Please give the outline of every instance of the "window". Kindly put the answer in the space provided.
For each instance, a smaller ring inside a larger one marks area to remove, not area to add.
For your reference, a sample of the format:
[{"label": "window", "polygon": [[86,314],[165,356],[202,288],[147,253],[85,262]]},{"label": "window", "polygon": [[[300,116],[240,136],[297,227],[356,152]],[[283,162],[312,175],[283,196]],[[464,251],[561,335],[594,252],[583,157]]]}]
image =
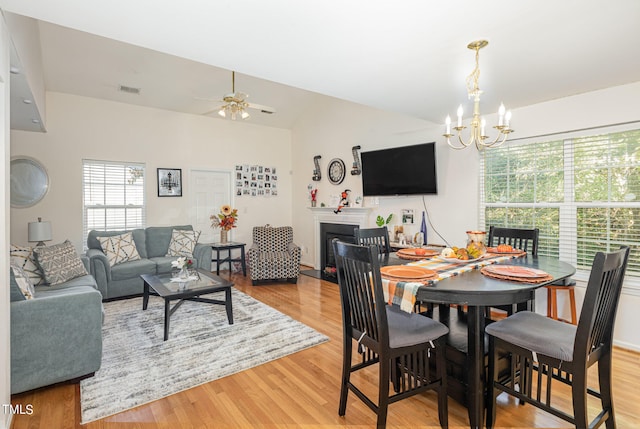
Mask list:
[{"label": "window", "polygon": [[145,168],[144,164],[103,161],[83,160],[83,240],[85,244],[89,230],[121,230],[137,228],[143,228],[145,224]]},{"label": "window", "polygon": [[568,137],[544,141],[510,142],[499,148],[486,150],[482,159],[481,223],[488,229],[490,225],[540,229],[539,254],[554,256],[571,263],[579,270],[589,271],[595,252],[615,250],[621,245],[628,245],[632,248],[627,272],[629,276],[640,276],[640,130],[626,130],[588,136]]}]

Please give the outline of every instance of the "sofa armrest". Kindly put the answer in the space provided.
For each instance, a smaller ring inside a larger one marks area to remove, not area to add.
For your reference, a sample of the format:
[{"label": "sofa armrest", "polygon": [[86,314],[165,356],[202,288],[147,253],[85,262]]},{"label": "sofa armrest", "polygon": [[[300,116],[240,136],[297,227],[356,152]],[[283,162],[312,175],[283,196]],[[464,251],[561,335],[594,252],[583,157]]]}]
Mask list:
[{"label": "sofa armrest", "polygon": [[197,267],[207,271],[211,271],[212,265],[212,249],[210,245],[200,244],[196,244],[193,253],[194,258],[197,260]]},{"label": "sofa armrest", "polygon": [[260,252],[259,247],[257,243],[252,243],[252,244],[247,251],[247,256],[249,263],[250,267],[257,267],[258,261],[258,257]]},{"label": "sofa armrest", "polygon": [[108,284],[111,280],[111,267],[105,254],[101,251],[97,249],[87,249],[86,255],[89,259],[89,272],[95,279],[99,290],[102,294],[103,297],[108,297],[107,288]]},{"label": "sofa armrest", "polygon": [[292,257],[293,261],[294,261],[298,264],[300,263],[301,257],[301,248],[297,245],[294,243],[289,243],[288,247],[288,251]]},{"label": "sofa armrest", "polygon": [[79,286],[36,294],[35,299],[11,302],[11,393],[17,393],[91,374],[100,368],[102,353],[102,295],[94,288]]}]

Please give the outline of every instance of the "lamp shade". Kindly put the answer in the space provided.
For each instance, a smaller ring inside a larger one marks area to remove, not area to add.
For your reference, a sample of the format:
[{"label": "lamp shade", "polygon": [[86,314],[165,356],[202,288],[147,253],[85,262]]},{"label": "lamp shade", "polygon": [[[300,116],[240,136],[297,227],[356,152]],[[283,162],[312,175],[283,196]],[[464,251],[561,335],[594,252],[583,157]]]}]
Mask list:
[{"label": "lamp shade", "polygon": [[28,242],[41,242],[48,241],[52,240],[52,232],[51,223],[47,221],[43,222],[39,221],[37,222],[32,222],[28,223]]}]

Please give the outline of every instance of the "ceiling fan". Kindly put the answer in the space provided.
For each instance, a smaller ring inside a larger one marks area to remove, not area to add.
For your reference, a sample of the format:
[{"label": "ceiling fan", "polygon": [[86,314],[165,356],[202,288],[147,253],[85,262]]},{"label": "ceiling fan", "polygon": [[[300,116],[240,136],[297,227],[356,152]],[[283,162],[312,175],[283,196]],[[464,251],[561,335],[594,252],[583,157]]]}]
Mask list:
[{"label": "ceiling fan", "polygon": [[269,114],[275,113],[275,109],[271,107],[254,103],[250,103],[245,100],[250,96],[244,93],[235,91],[235,72],[232,70],[232,92],[223,96],[221,101],[225,103],[217,109],[214,109],[204,113],[205,116],[217,111],[218,115],[224,118],[229,117],[235,121],[238,117],[242,119],[248,119],[250,115],[247,109],[254,109],[258,110],[262,113]]}]

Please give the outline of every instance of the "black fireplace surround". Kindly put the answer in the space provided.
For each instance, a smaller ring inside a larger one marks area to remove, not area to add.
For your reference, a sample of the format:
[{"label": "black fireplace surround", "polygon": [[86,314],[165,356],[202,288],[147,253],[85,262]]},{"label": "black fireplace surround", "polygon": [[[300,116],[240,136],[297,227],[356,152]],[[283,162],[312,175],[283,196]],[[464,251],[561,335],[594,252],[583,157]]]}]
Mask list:
[{"label": "black fireplace surround", "polygon": [[337,283],[337,278],[335,274],[335,270],[336,264],[332,244],[332,240],[336,238],[344,242],[351,243],[355,243],[355,237],[354,230],[360,226],[356,224],[320,223],[319,239],[320,249],[320,270],[307,270],[301,271],[301,273]]}]

